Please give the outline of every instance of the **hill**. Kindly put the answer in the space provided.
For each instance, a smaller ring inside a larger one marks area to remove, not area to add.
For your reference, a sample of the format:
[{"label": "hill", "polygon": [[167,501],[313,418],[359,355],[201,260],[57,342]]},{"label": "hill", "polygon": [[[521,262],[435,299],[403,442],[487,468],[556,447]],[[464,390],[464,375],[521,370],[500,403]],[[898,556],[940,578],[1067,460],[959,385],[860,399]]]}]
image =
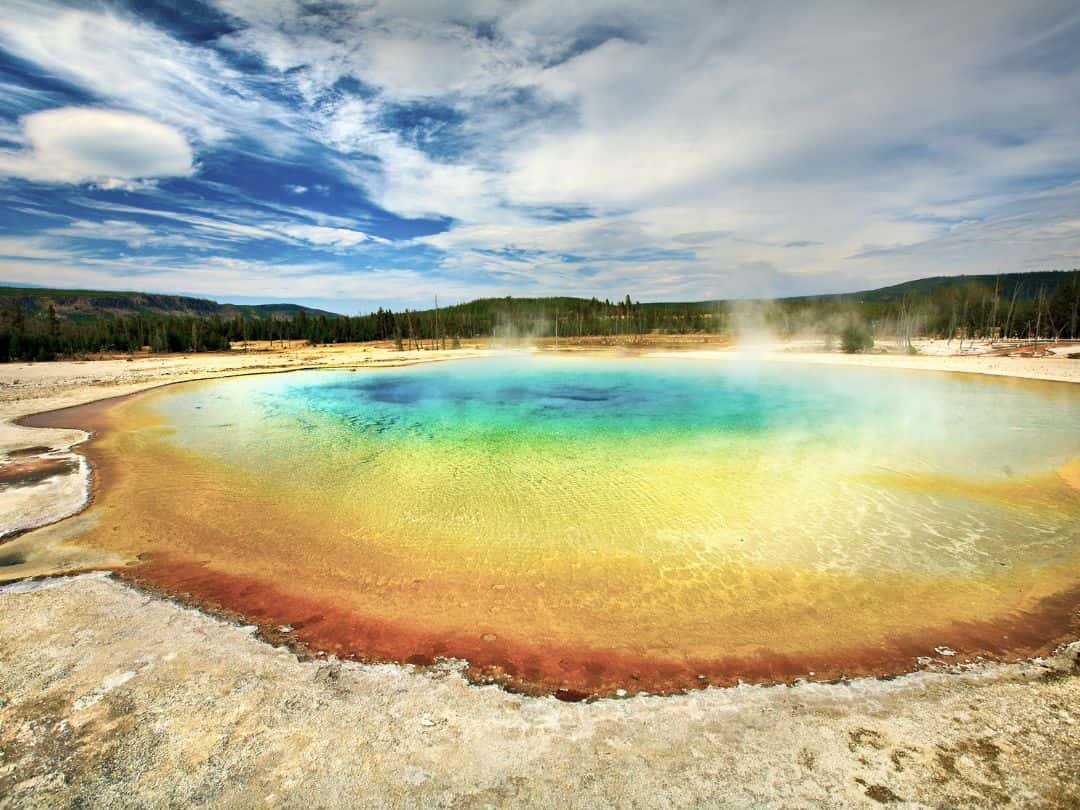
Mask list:
[{"label": "hill", "polygon": [[1015,295],[1018,301],[1028,301],[1036,299],[1041,292],[1051,297],[1059,288],[1069,283],[1074,271],[1034,271],[1036,272],[927,277],[880,288],[856,292],[814,296],[804,296],[780,299],[786,301],[830,301],[885,302],[901,301],[906,297],[922,298],[951,289],[976,286],[982,286],[992,290],[996,288],[1001,299],[1010,300]]},{"label": "hill", "polygon": [[[788,335],[801,331],[820,331],[837,327],[836,322],[854,317],[879,324],[903,318],[909,321],[904,330],[916,329],[942,335],[962,328],[970,332],[989,328],[991,320],[1005,331],[1026,326],[1042,302],[1046,311],[1053,300],[1058,321],[1072,307],[1080,281],[1079,271],[1041,271],[1037,272],[925,278],[858,292],[780,298],[735,300],[723,299],[683,302],[634,302],[629,295],[617,302],[571,297],[527,298],[487,298],[442,308],[440,333],[473,336],[552,335],[557,318],[561,335],[623,335],[655,331],[672,333],[719,332],[733,328],[733,315],[741,310],[750,310],[775,332]],[[409,331],[400,330],[404,338],[418,331],[428,335],[436,317],[433,308],[409,313]]]},{"label": "hill", "polygon": [[[343,318],[336,313],[288,303],[255,305],[222,304],[208,299],[165,294],[0,286],[0,308],[6,300],[18,299],[25,315],[30,317],[47,311],[51,303],[60,318],[88,322],[98,317],[153,316],[235,319],[239,317],[256,318],[293,319],[303,312],[307,318]],[[1050,297],[1070,280],[1072,273],[1064,270],[988,275],[928,277],[885,287],[855,292],[779,298],[768,302],[783,305],[796,305],[814,302],[820,303],[865,302],[888,303],[910,298],[924,298],[954,289],[979,285],[992,289],[996,286],[1001,300],[1010,300],[1015,293],[1018,301],[1032,301],[1041,291]],[[561,296],[536,298],[509,297],[480,299],[441,308],[446,317],[462,316],[485,317],[495,312],[542,313],[546,316],[559,310],[567,313],[585,308],[625,306],[626,302],[612,302],[578,297]],[[685,302],[636,302],[632,305],[644,312],[657,313],[672,312],[709,314],[738,303],[727,298]],[[434,317],[434,308],[413,311],[413,315],[422,320]],[[760,298],[743,303],[764,303]]]},{"label": "hill", "polygon": [[185,296],[149,293],[14,287],[0,286],[0,307],[16,299],[27,317],[46,312],[51,304],[60,318],[78,322],[89,322],[101,317],[153,316],[233,319],[237,317],[291,319],[302,311],[309,317],[338,317],[338,314],[293,304],[240,305],[219,303],[211,300]]},{"label": "hill", "polygon": [[[1051,298],[1060,288],[1071,284],[1076,271],[1036,271],[1038,272],[928,277],[879,288],[846,293],[783,297],[774,299],[717,299],[681,302],[632,302],[633,309],[654,316],[661,316],[665,313],[712,315],[744,305],[767,305],[789,308],[815,304],[886,304],[910,300],[925,300],[961,291],[986,290],[992,293],[996,290],[999,299],[1007,302],[1015,297],[1017,302],[1031,302],[1041,294]],[[626,307],[630,298],[614,302],[564,296],[560,297],[530,298],[512,297],[479,299],[443,308],[443,313],[449,317],[459,314],[477,317],[497,312],[551,316],[557,311],[567,313],[585,309]],[[433,308],[413,312],[417,316],[426,317],[434,313]]]}]

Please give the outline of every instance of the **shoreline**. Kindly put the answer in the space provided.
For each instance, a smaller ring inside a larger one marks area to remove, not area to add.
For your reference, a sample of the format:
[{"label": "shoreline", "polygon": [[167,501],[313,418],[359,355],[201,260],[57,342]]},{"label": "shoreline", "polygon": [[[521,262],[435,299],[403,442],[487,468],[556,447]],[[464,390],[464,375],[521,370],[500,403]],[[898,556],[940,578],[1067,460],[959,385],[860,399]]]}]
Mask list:
[{"label": "shoreline", "polygon": [[[80,626],[78,638],[99,637],[99,647],[85,647],[82,640],[71,646],[71,654],[89,655],[94,671],[118,665],[106,653],[122,653],[134,661],[172,636],[166,628],[175,622],[200,628],[195,635],[212,640],[214,665],[213,682],[236,681],[256,661],[270,660],[287,681],[313,679],[319,689],[330,688],[331,705],[346,713],[375,699],[386,701],[386,690],[404,689],[409,698],[400,706],[401,716],[417,726],[420,734],[413,732],[401,743],[390,747],[410,761],[428,746],[430,736],[445,726],[467,724],[475,733],[494,734],[500,739],[496,746],[512,745],[498,729],[504,729],[511,715],[519,722],[528,706],[528,729],[548,728],[543,737],[553,746],[567,733],[558,729],[573,717],[577,723],[586,722],[591,730],[587,735],[597,746],[581,752],[581,762],[575,765],[551,756],[552,747],[540,759],[549,762],[546,767],[537,762],[520,772],[504,762],[496,771],[507,779],[518,779],[541,792],[527,793],[535,800],[552,788],[543,771],[548,767],[559,767],[584,777],[590,766],[598,767],[600,751],[607,748],[598,737],[598,727],[603,726],[611,738],[620,738],[634,728],[648,738],[662,732],[651,722],[661,715],[678,717],[678,731],[689,734],[695,729],[709,728],[716,712],[738,719],[734,725],[770,744],[763,743],[757,756],[773,762],[785,751],[772,750],[780,740],[797,739],[810,751],[817,736],[816,731],[799,724],[792,739],[792,722],[804,711],[813,716],[817,709],[803,705],[822,701],[829,706],[817,720],[821,728],[856,724],[856,729],[838,734],[827,754],[814,754],[819,780],[825,759],[847,760],[845,768],[861,770],[855,753],[875,763],[875,773],[841,779],[834,770],[828,780],[833,787],[815,781],[815,768],[795,758],[797,752],[787,751],[791,776],[789,797],[802,796],[806,800],[828,801],[844,805],[857,804],[883,794],[875,788],[884,787],[897,797],[913,801],[927,801],[950,797],[955,800],[989,799],[975,784],[996,782],[1011,784],[1018,794],[1045,801],[1051,794],[1037,788],[1032,793],[1031,784],[1050,785],[1062,801],[1071,801],[1076,793],[1068,793],[1072,774],[1067,768],[1051,774],[1051,762],[1080,761],[1080,744],[1061,736],[1039,737],[1039,744],[1049,749],[1024,766],[1020,756],[1014,757],[1015,770],[998,773],[989,765],[1023,752],[993,742],[1000,751],[980,766],[979,779],[972,781],[962,767],[951,770],[942,766],[941,743],[927,745],[924,739],[909,739],[912,728],[892,722],[890,711],[901,717],[908,708],[908,702],[922,706],[928,692],[935,693],[935,700],[926,702],[927,715],[923,722],[943,733],[957,731],[943,718],[937,722],[942,706],[951,702],[987,699],[989,690],[1001,703],[1003,714],[995,714],[986,709],[977,710],[969,722],[983,729],[1000,728],[1015,722],[1019,713],[1045,714],[1045,707],[1031,705],[1027,691],[1062,693],[1080,701],[1080,641],[1063,645],[1044,659],[1031,659],[1016,663],[982,662],[962,666],[950,665],[945,656],[928,669],[896,676],[843,679],[836,683],[799,682],[794,685],[712,688],[662,697],[630,696],[621,700],[600,700],[576,706],[545,698],[531,698],[499,690],[497,698],[492,696],[492,687],[467,684],[457,663],[447,661],[429,670],[419,670],[407,664],[363,664],[338,661],[332,656],[313,655],[309,660],[298,660],[290,651],[281,659],[282,648],[256,639],[238,622],[226,622],[207,613],[183,607],[171,600],[147,594],[111,576],[88,574],[50,579],[38,579],[0,586],[0,599],[13,610],[0,611],[0,637],[11,646],[2,661],[16,666],[0,678],[0,729],[14,707],[36,716],[33,706],[56,686],[34,683],[38,644],[26,628],[38,628],[37,635],[53,640],[56,632],[43,630],[41,622],[50,616],[61,627]],[[630,778],[633,785],[645,790],[660,774],[691,774],[697,800],[707,800],[711,788],[705,772],[673,754]],[[265,367],[209,371],[177,381],[161,377],[127,384],[135,388],[116,395],[124,396],[175,382],[256,373],[276,373],[303,368],[386,366],[389,362],[378,361],[269,368]],[[12,424],[32,414],[11,414],[31,402],[19,400],[0,402],[0,451],[19,449],[12,445],[29,438],[24,447],[46,444],[38,429]],[[49,392],[30,401],[68,402],[50,411],[103,399],[110,384],[89,385],[76,383]],[[130,682],[106,689],[96,705],[108,702],[107,695],[131,693],[135,705],[151,705],[162,698],[151,698],[137,686],[147,668],[134,663],[122,672],[133,672]],[[78,691],[85,689],[90,672],[73,671],[62,679],[64,693],[73,695],[68,712],[76,719],[92,709],[79,707]],[[422,784],[409,786],[405,777],[396,788],[386,787],[379,797],[407,796],[412,802],[425,795],[423,786],[433,780],[422,780]],[[206,669],[206,659],[198,643],[184,643],[176,653],[198,672]],[[774,733],[765,732],[751,719],[753,712],[766,711],[758,705],[765,700],[779,725]],[[879,737],[897,741],[897,745],[861,744],[853,738],[867,728]],[[945,781],[919,788],[912,780],[911,774],[936,772]],[[98,625],[89,617],[101,613],[111,616],[120,613],[128,618],[111,628]],[[464,784],[458,783],[448,769],[443,769],[433,779],[444,785],[458,784],[456,795],[466,796]],[[88,509],[78,517],[52,524],[59,545],[64,544],[62,527],[94,512]],[[912,761],[905,772],[895,768],[895,752],[908,750]],[[40,528],[11,540],[0,539],[0,559],[18,540],[40,533]],[[702,359],[720,355],[730,358],[736,353],[729,351],[700,353],[679,351],[671,354],[683,357],[700,354]],[[436,704],[422,695],[447,690],[448,707]],[[1080,362],[1054,359],[1052,363],[1074,363],[1077,370],[1061,382],[1080,382]],[[228,691],[214,698],[217,712],[228,712]],[[607,774],[609,790],[631,789],[612,774]],[[56,437],[73,438],[72,431],[50,430],[50,446],[56,447]],[[449,357],[423,357],[412,361],[429,362],[461,356],[464,352],[445,352]],[[882,365],[875,355],[848,364],[857,365]],[[299,718],[279,719],[275,722],[307,727]],[[761,786],[753,778],[741,788],[745,794]],[[202,726],[216,725],[211,714],[200,714]],[[797,785],[809,779],[815,792],[801,792]],[[782,362],[797,362],[804,353],[775,358]],[[150,669],[166,667],[164,651]],[[737,780],[725,780],[730,791],[740,790]],[[945,749],[962,752],[964,745],[949,744]],[[919,368],[914,370],[959,371],[955,368]],[[390,762],[383,763],[386,774],[396,770]],[[0,730],[0,751],[6,743],[6,734]],[[1016,373],[975,371],[1015,377]],[[65,452],[89,437],[85,435],[67,448]],[[3,791],[5,776],[0,772],[0,795]],[[1022,687],[1025,695],[1013,694],[1016,686]],[[138,732],[131,728],[125,734],[138,738]],[[364,682],[364,688],[358,691],[353,682]],[[107,685],[111,676],[104,674],[102,684]],[[242,795],[253,800],[256,794],[248,792]],[[661,351],[645,355],[667,356]],[[165,623],[153,630],[159,618]],[[790,708],[791,701],[804,708]],[[475,351],[464,356],[483,356]],[[140,644],[139,637],[145,637],[148,643]],[[52,650],[58,638],[47,645]],[[883,706],[893,707],[883,715]],[[915,760],[925,760],[918,769]],[[1041,372],[1029,364],[1033,374]],[[788,707],[776,715],[780,705]],[[258,729],[249,729],[250,734],[258,734]],[[131,605],[142,605],[137,612]],[[546,718],[537,726],[539,716]],[[1025,379],[1048,379],[1030,376]],[[170,722],[183,722],[179,717]],[[925,732],[914,736],[924,738]]]}]

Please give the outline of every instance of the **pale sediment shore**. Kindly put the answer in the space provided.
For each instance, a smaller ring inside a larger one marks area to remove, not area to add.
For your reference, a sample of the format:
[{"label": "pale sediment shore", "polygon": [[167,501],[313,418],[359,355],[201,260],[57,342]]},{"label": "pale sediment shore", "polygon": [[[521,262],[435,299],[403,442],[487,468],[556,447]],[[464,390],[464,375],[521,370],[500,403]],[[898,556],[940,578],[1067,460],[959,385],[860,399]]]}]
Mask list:
[{"label": "pale sediment shore", "polygon": [[1080,344],[1062,348],[1060,354],[1037,357],[1003,356],[988,354],[946,354],[940,349],[933,353],[908,354],[900,352],[853,354],[822,351],[807,343],[768,343],[752,346],[736,347],[728,351],[692,350],[673,352],[652,352],[652,356],[710,358],[741,357],[760,362],[771,362],[860,367],[983,375],[1051,382],[1080,383],[1080,359],[1069,359],[1066,351],[1080,353]]},{"label": "pale sediment shore", "polygon": [[[375,806],[397,805],[654,806],[869,806],[892,801],[917,806],[997,806],[1010,800],[1030,807],[1080,805],[1080,651],[1076,644],[1043,661],[947,671],[947,654],[925,671],[887,681],[869,679],[789,687],[716,689],[663,698],[637,698],[572,705],[469,685],[452,666],[430,671],[323,661],[301,662],[288,652],[253,638],[249,629],[146,595],[102,574],[8,584],[0,598],[0,807],[132,804]],[[82,432],[23,428],[12,423],[20,417],[185,380],[313,367],[377,365],[477,355],[477,351],[397,353],[386,347],[347,346],[278,352],[0,366],[0,459],[67,458]],[[842,363],[1080,382],[1080,361],[1052,358],[844,355],[773,350],[753,353],[772,361]],[[56,466],[57,475],[0,488],[0,527],[18,531],[80,509],[87,487],[85,466]],[[94,511],[0,544],[0,580],[80,568],[109,567],[119,560],[76,558],[66,541]]]},{"label": "pale sediment shore", "polygon": [[[963,355],[845,354],[785,350],[781,348],[770,353],[769,359],[778,362],[789,362],[855,366],[987,375],[1053,382],[1080,383],[1080,361],[1059,356],[1041,357],[1024,357],[981,355]],[[1080,345],[1075,349],[1080,353]]]}]

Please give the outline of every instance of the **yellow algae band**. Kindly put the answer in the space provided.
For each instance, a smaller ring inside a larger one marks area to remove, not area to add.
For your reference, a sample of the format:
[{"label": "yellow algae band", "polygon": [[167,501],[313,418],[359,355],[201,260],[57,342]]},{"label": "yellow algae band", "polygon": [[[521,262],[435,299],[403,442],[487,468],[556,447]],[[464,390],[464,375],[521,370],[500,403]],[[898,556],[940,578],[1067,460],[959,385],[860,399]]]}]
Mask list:
[{"label": "yellow algae band", "polygon": [[765,369],[687,362],[514,360],[362,372],[305,373],[179,386],[57,420],[100,430],[89,451],[100,472],[95,508],[100,519],[77,542],[140,560],[125,576],[272,627],[287,626],[296,641],[356,658],[427,663],[440,656],[465,658],[473,675],[529,689],[591,694],[617,690],[672,691],[696,685],[900,671],[937,649],[1005,657],[1036,651],[1069,632],[1080,583],[1080,492],[1068,484],[1080,452],[1080,399],[1066,386],[999,386],[965,378],[841,369]]}]

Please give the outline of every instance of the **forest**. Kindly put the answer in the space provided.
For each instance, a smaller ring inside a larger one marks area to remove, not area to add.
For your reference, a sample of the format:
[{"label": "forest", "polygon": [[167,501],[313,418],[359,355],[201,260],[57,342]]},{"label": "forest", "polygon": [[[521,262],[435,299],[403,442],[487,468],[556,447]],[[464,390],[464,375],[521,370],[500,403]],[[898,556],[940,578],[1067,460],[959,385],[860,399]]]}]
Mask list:
[{"label": "forest", "polygon": [[957,337],[961,339],[998,338],[1041,340],[1080,339],[1080,270],[924,279],[860,293],[766,300],[740,300],[676,303],[640,303],[628,295],[619,301],[565,297],[539,298],[488,298],[440,308],[393,311],[381,308],[367,315],[346,316],[295,307],[269,309],[232,307],[191,299],[169,298],[201,304],[185,314],[147,309],[119,313],[82,308],[75,313],[64,310],[70,295],[24,294],[17,288],[4,288],[0,301],[0,361],[39,361],[106,353],[223,351],[249,341],[305,340],[313,344],[392,340],[399,349],[450,347],[462,339],[484,338],[510,342],[557,335],[564,338],[600,336],[627,343],[647,334],[724,334],[737,332],[748,324],[781,337],[816,335],[827,341],[835,337],[857,351],[872,345],[872,338]]}]

